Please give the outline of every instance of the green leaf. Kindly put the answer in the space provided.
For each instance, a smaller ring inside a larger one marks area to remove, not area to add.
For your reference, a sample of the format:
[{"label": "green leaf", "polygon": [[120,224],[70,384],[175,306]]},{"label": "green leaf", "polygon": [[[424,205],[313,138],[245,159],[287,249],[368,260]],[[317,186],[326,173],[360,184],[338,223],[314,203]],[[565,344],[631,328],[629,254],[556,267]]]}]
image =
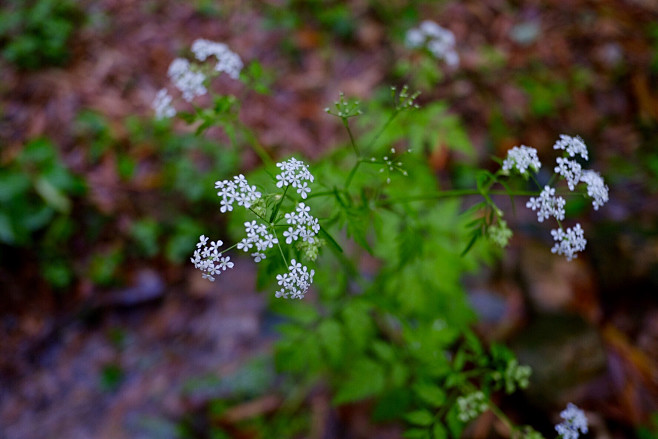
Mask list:
[{"label": "green leaf", "polygon": [[446,429],[442,423],[438,422],[436,422],[433,427],[432,430],[432,438],[435,439],[447,439],[448,437],[448,433]]},{"label": "green leaf", "polygon": [[414,429],[410,429],[406,430],[403,434],[403,437],[407,439],[431,439],[430,432],[426,429],[412,428]]},{"label": "green leaf", "polygon": [[430,425],[434,422],[434,417],[432,413],[428,410],[418,410],[406,414],[404,417],[408,422],[414,425],[422,426],[426,427]]},{"label": "green leaf", "polygon": [[342,310],[342,317],[345,324],[346,334],[352,345],[358,350],[363,350],[374,336],[374,329],[372,319],[369,314],[369,309],[365,304],[358,302],[351,302]]},{"label": "green leaf", "polygon": [[427,383],[417,383],[413,389],[415,393],[423,402],[432,406],[433,407],[441,407],[445,403],[446,399],[446,395],[444,391],[435,384]]},{"label": "green leaf", "polygon": [[339,384],[337,393],[334,399],[334,404],[343,404],[359,400],[376,395],[384,390],[385,382],[385,372],[382,366],[376,362],[365,358],[359,358],[348,370],[346,379],[342,380]]},{"label": "green leaf", "polygon": [[62,213],[69,213],[71,206],[71,201],[56,187],[48,180],[43,177],[39,177],[35,183],[35,189],[40,196],[44,199],[49,206]]},{"label": "green leaf", "polygon": [[343,355],[344,350],[343,347],[344,339],[341,326],[336,320],[325,320],[321,322],[317,329],[320,341],[331,363],[335,366],[340,365]]}]

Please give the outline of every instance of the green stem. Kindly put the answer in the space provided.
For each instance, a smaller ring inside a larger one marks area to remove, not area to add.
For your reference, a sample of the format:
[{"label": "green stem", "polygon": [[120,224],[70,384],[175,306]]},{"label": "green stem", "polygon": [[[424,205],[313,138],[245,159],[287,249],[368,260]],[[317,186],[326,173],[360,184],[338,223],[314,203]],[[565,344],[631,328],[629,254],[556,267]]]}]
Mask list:
[{"label": "green stem", "polygon": [[[279,249],[281,255],[283,259],[286,266],[288,267],[289,265],[287,260],[283,252],[282,248],[280,244],[280,241],[277,235],[277,246]],[[276,237],[276,234],[275,235]]]},{"label": "green stem", "polygon": [[349,123],[347,118],[342,118],[343,123],[348,133],[350,140],[352,146],[357,157],[357,158],[361,158],[361,155],[355,141],[351,130],[349,126]]},{"label": "green stem", "polygon": [[355,175],[358,168],[362,162],[363,160],[359,158],[353,167],[349,174],[347,178],[344,186],[344,190],[347,190],[351,183]]},{"label": "green stem", "polygon": [[277,215],[281,205],[285,199],[287,191],[290,186],[291,185],[287,185],[282,196],[271,215],[269,223],[271,224],[275,220],[276,216]]},{"label": "green stem", "polygon": [[366,150],[370,150],[370,149],[376,142],[383,133],[396,117],[399,114],[400,110],[396,109],[389,117],[389,118],[375,136],[368,144],[366,148]]},{"label": "green stem", "polygon": [[[477,189],[457,189],[440,192],[433,194],[426,194],[415,196],[391,198],[379,201],[375,204],[378,206],[384,206],[397,203],[420,201],[425,201],[437,199],[474,195],[481,195],[481,192]],[[490,195],[499,195],[522,196],[536,196],[540,193],[536,191],[512,191],[510,192],[502,190],[497,191],[491,191],[487,193]],[[570,192],[571,193],[562,193],[557,195],[563,195],[574,194]]]}]

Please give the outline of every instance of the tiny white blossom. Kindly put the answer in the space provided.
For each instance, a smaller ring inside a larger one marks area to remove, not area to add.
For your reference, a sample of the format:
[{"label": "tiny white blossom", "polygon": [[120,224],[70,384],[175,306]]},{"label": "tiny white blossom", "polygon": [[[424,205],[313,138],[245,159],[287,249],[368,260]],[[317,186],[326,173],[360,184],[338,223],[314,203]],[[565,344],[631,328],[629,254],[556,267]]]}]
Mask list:
[{"label": "tiny white blossom", "polygon": [[256,187],[250,185],[244,176],[241,174],[234,177],[233,181],[229,180],[224,180],[215,182],[215,188],[220,190],[216,194],[221,197],[220,206],[220,211],[223,213],[233,210],[233,205],[237,200],[237,204],[248,209],[261,198],[261,193],[257,191]]},{"label": "tiny white blossom", "polygon": [[234,266],[233,262],[230,262],[230,257],[222,257],[222,253],[218,250],[223,244],[222,240],[212,241],[209,248],[207,245],[208,239],[205,235],[201,235],[197,244],[197,248],[190,260],[194,264],[195,268],[203,272],[202,277],[211,281],[215,281],[215,276],[221,275],[222,270],[226,270]]},{"label": "tiny white blossom", "polygon": [[171,104],[172,104],[172,97],[168,94],[167,90],[163,88],[164,89],[159,90],[152,104],[152,108],[153,108],[156,114],[156,119],[170,118],[176,115],[176,111]]},{"label": "tiny white blossom", "polygon": [[502,170],[508,172],[515,168],[521,174],[527,174],[528,168],[532,168],[536,173],[541,167],[541,162],[539,161],[536,149],[523,145],[521,146],[516,146],[509,150],[506,158],[503,163]]},{"label": "tiny white blossom", "polygon": [[575,405],[569,402],[566,409],[561,412],[560,416],[564,421],[556,426],[555,428],[559,436],[563,439],[577,439],[581,433],[586,434],[588,431],[588,422],[584,412]]},{"label": "tiny white blossom", "polygon": [[204,85],[206,78],[202,72],[194,71],[188,61],[182,58],[176,58],[171,63],[168,70],[168,75],[177,89],[181,91],[183,98],[188,102],[192,101],[195,97],[204,95],[207,91]]},{"label": "tiny white blossom", "polygon": [[298,193],[305,199],[310,190],[306,182],[313,182],[314,178],[308,169],[308,166],[301,161],[291,157],[289,160],[277,163],[276,166],[280,168],[282,172],[276,176],[277,184],[276,182],[277,187],[281,188],[285,186],[291,186],[298,189]]},{"label": "tiny white blossom", "polygon": [[278,284],[282,288],[275,293],[275,297],[280,298],[295,298],[302,299],[313,281],[314,274],[314,270],[310,270],[305,266],[293,259],[291,260],[288,273],[280,274],[276,276]]},{"label": "tiny white blossom", "polygon": [[301,237],[304,242],[314,242],[315,238],[314,238],[320,230],[319,220],[310,214],[310,207],[301,202],[297,206],[295,211],[285,215],[285,218],[288,224],[292,226],[283,234],[286,239],[286,243],[289,244]]},{"label": "tiny white blossom", "polygon": [[576,253],[584,250],[586,245],[587,241],[584,237],[584,232],[579,223],[572,228],[568,228],[565,230],[561,229],[563,228],[551,230],[551,234],[556,242],[556,243],[551,250],[553,253],[566,256],[567,260],[570,261],[578,256]]},{"label": "tiny white blossom", "polygon": [[607,184],[606,186],[603,179],[597,172],[590,170],[584,170],[581,174],[580,181],[587,184],[587,193],[589,197],[593,199],[592,203],[595,210],[597,210],[609,200],[609,190]]},{"label": "tiny white blossom", "polygon": [[208,57],[213,56],[218,60],[215,66],[215,70],[219,72],[226,72],[232,79],[238,79],[240,72],[243,67],[243,63],[239,55],[231,51],[226,44],[214,42],[203,39],[198,39],[193,42],[191,49],[195,56],[200,61],[205,61]]},{"label": "tiny white blossom", "polygon": [[269,233],[267,226],[257,223],[257,221],[252,221],[250,222],[245,222],[244,224],[247,237],[242,239],[238,244],[237,248],[246,252],[255,246],[259,253],[262,253],[279,242],[273,234]]},{"label": "tiny white blossom", "polygon": [[556,173],[563,176],[567,182],[569,188],[572,192],[580,180],[581,176],[582,168],[580,164],[573,160],[561,157],[556,158],[557,166],[553,169]]},{"label": "tiny white blossom", "polygon": [[220,262],[219,267],[223,270],[225,271],[228,268],[233,268],[234,264],[233,262],[230,262],[230,257],[226,256],[228,257],[222,257],[220,260]]},{"label": "tiny white blossom", "polygon": [[534,211],[537,210],[538,221],[542,222],[552,216],[559,220],[563,220],[565,215],[564,207],[567,201],[563,197],[555,196],[555,189],[548,186],[545,186],[538,198],[533,197],[526,203],[526,207]]},{"label": "tiny white blossom", "polygon": [[560,150],[565,150],[570,157],[574,157],[579,154],[584,160],[588,160],[588,151],[583,139],[577,136],[573,137],[562,134],[559,139],[554,145],[555,150],[562,149]]},{"label": "tiny white blossom", "polygon": [[464,396],[457,397],[458,417],[462,422],[467,422],[478,417],[482,413],[488,409],[487,399],[482,391],[477,391]]},{"label": "tiny white blossom", "polygon": [[412,28],[407,32],[405,40],[407,46],[411,48],[416,48],[424,46],[430,51],[435,58],[443,60],[451,67],[456,67],[459,63],[459,56],[455,49],[455,36],[451,31],[430,20],[426,20],[422,22],[418,28]]}]

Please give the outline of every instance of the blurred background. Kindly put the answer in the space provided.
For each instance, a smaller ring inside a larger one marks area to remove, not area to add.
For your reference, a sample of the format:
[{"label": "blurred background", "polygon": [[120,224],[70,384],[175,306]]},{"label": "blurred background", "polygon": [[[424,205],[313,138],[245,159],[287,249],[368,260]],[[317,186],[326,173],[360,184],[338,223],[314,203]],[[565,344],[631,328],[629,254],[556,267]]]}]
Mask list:
[{"label": "blurred background", "polygon": [[[259,165],[258,156],[248,148],[228,149],[220,131],[196,138],[185,124],[154,120],[150,105],[158,89],[167,85],[168,64],[198,38],[224,42],[247,62],[259,61],[271,93],[249,95],[237,81],[219,81],[218,90],[241,97],[240,120],[255,132],[258,142],[275,158],[297,153],[312,160],[347,141],[341,125],[322,110],[343,93],[368,100],[392,84],[421,90],[420,104],[442,99],[451,117],[460,119],[465,133],[427,145],[427,159],[441,182],[460,184],[470,175],[463,167],[497,169],[491,156],[503,157],[511,146],[527,144],[549,158],[558,134],[582,135],[590,149],[591,167],[601,173],[610,188],[610,203],[594,212],[585,203],[568,214],[580,217],[588,240],[587,252],[571,263],[551,254],[548,233],[526,212],[505,215],[515,235],[503,258],[465,281],[483,339],[506,342],[535,371],[526,398],[504,400],[503,409],[545,425],[555,421],[556,408],[572,400],[587,410],[595,437],[658,437],[658,4],[655,0],[417,1],[385,0],[324,1],[4,0],[0,12],[0,438],[89,438],[264,437],[264,425],[278,423],[309,427],[291,437],[339,438],[400,437],[396,425],[372,425],[367,402],[333,409],[326,391],[319,388],[301,403],[309,408],[306,420],[277,416],[280,397],[268,391],[277,378],[270,360],[274,319],[267,307],[269,291],[256,292],[254,264],[242,263],[214,284],[202,280],[188,260],[201,233],[223,236],[213,182]],[[403,45],[406,31],[428,18],[455,32],[460,64],[455,69]],[[468,157],[454,151],[465,143],[476,152]],[[496,431],[474,431],[472,437],[496,436]]]}]

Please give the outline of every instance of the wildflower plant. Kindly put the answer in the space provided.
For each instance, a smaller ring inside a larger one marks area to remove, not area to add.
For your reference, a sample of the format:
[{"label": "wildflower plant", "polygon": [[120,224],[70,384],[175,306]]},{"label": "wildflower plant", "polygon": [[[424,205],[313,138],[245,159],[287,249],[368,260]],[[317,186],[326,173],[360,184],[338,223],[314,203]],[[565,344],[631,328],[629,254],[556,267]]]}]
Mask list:
[{"label": "wildflower plant", "polygon": [[[460,277],[494,258],[513,236],[502,210],[496,203],[496,196],[522,197],[539,222],[555,221],[553,252],[572,260],[585,249],[584,229],[578,223],[566,228],[566,200],[569,195],[590,197],[596,210],[608,201],[608,189],[598,173],[582,168],[589,152],[581,138],[560,135],[554,149],[561,152],[549,183],[539,185],[538,173],[543,167],[535,148],[523,145],[511,149],[496,172],[478,170],[474,188],[441,189],[423,151],[433,126],[440,126],[464,152],[470,147],[459,121],[446,114],[444,106],[418,104],[419,94],[405,87],[390,89],[389,105],[382,107],[347,98],[343,95],[325,112],[337,118],[345,129],[347,147],[334,150],[314,164],[293,157],[275,162],[233,114],[231,105],[209,113],[201,107],[181,118],[202,128],[217,125],[234,134],[242,128],[242,141],[253,146],[264,165],[247,176],[240,174],[215,182],[218,212],[229,215],[230,229],[236,231],[233,245],[201,236],[190,262],[211,282],[242,261],[231,259],[242,250],[259,266],[259,286],[273,289],[272,308],[287,318],[278,328],[282,335],[275,348],[275,361],[279,370],[310,387],[321,378],[330,384],[336,405],[374,397],[376,418],[402,420],[408,427],[404,437],[459,437],[466,425],[489,409],[508,426],[513,435],[539,437],[530,427],[515,426],[495,404],[496,393],[512,393],[529,385],[531,368],[519,364],[510,351],[499,345],[485,347],[469,329],[474,320]],[[199,83],[195,74],[209,71],[236,78],[242,65],[225,46],[198,39],[192,49],[198,61],[219,60],[210,70],[182,62],[171,78],[177,88],[193,100],[203,89],[212,90],[207,78]],[[157,94],[156,114],[172,114],[165,94]],[[463,213],[461,198],[476,195],[482,199]],[[370,272],[361,264],[365,254],[378,261]],[[423,38],[435,37],[432,25],[420,26]],[[214,103],[236,102],[229,96],[213,96]],[[312,293],[315,300],[293,301],[281,299],[301,299]],[[527,187],[523,190],[514,189],[514,180]]]}]

